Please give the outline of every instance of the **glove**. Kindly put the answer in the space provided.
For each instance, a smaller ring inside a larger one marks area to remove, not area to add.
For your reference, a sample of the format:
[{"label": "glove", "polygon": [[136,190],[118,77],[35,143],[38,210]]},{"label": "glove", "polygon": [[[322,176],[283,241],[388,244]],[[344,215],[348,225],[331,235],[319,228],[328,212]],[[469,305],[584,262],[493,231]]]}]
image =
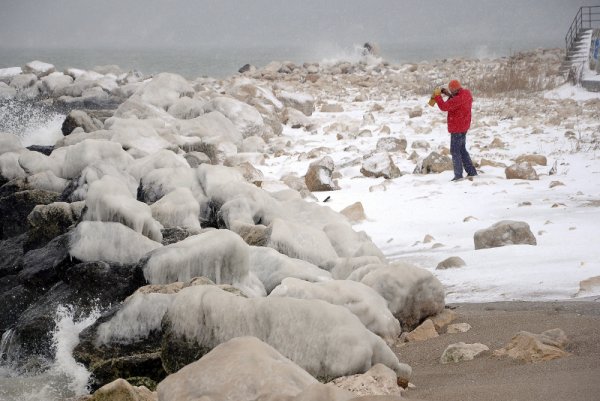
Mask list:
[{"label": "glove", "polygon": [[441,95],[442,91],[442,89],[438,87],[434,89],[432,97],[434,97],[434,98]]}]

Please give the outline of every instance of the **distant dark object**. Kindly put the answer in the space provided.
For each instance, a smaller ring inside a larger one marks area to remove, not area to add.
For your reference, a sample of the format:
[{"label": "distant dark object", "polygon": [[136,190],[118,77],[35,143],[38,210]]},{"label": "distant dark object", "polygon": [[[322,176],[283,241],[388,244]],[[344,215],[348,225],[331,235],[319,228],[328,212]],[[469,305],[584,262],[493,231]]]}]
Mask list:
[{"label": "distant dark object", "polygon": [[238,71],[240,73],[244,73],[250,71],[252,68],[253,67],[249,64],[245,64],[245,65],[241,67]]},{"label": "distant dark object", "polygon": [[31,151],[35,151],[43,154],[47,156],[49,156],[52,152],[54,150],[54,146],[31,145],[26,148]]},{"label": "distant dark object", "polygon": [[375,57],[378,53],[378,49],[377,45],[369,42],[366,42],[363,46],[362,54],[365,56],[370,55],[375,55]]},{"label": "distant dark object", "polygon": [[328,196],[322,201],[325,202],[329,201],[331,197],[329,196]]}]

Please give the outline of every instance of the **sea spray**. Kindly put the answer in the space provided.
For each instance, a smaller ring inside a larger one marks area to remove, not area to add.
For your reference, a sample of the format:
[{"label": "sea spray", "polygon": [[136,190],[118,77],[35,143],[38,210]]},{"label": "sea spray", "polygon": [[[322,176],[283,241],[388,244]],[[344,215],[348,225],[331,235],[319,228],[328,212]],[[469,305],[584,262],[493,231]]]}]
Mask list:
[{"label": "sea spray", "polygon": [[13,100],[0,101],[0,132],[11,133],[19,137],[22,146],[26,147],[32,145],[54,145],[58,139],[62,137],[61,127],[66,115],[65,111],[60,108],[48,106],[40,102]]},{"label": "sea spray", "polygon": [[[54,359],[45,371],[35,373],[18,371],[13,367],[0,360],[0,401],[56,401],[71,397],[89,393],[88,386],[90,374],[85,367],[74,360],[72,352],[79,341],[79,333],[95,322],[100,315],[100,310],[94,310],[88,315],[75,319],[76,312],[73,307],[60,305],[57,309],[55,319],[56,324],[53,334],[53,347],[55,354]],[[8,347],[10,334],[3,336],[3,346]]]}]

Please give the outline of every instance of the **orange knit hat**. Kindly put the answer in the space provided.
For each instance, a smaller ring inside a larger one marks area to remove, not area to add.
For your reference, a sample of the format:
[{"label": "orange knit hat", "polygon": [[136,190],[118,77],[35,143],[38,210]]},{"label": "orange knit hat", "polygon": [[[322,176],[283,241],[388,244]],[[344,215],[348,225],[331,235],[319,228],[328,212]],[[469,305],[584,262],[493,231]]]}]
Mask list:
[{"label": "orange knit hat", "polygon": [[449,88],[452,92],[453,91],[457,90],[461,88],[461,85],[459,81],[457,80],[451,80],[449,83]]}]

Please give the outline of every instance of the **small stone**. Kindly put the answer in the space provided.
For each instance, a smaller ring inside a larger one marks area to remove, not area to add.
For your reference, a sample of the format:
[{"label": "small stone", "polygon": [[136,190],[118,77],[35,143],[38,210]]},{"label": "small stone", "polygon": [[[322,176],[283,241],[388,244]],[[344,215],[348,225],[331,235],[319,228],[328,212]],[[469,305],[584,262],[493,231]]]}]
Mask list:
[{"label": "small stone", "polygon": [[564,186],[565,184],[563,182],[559,181],[552,181],[549,186],[549,188],[553,188],[559,186]]},{"label": "small stone", "polygon": [[341,214],[348,218],[352,222],[358,222],[366,220],[366,216],[365,213],[364,208],[361,202],[356,202],[340,211]]},{"label": "small stone", "polygon": [[472,360],[478,355],[485,351],[489,351],[489,347],[481,343],[467,344],[463,342],[458,342],[460,343],[451,344],[445,349],[440,359],[441,364],[453,363],[457,363],[463,361],[467,361]]},{"label": "small stone", "polygon": [[463,222],[467,222],[475,220],[479,220],[476,217],[472,216],[468,216],[463,219]]},{"label": "small stone", "polygon": [[528,201],[525,201],[518,204],[519,207],[526,206],[531,206],[532,204],[532,203]]},{"label": "small stone", "polygon": [[443,311],[432,317],[430,319],[433,323],[436,330],[439,330],[448,325],[457,318],[457,313],[450,309],[444,309]]},{"label": "small stone", "polygon": [[434,338],[439,336],[431,319],[427,319],[420,325],[412,331],[406,335],[406,341],[411,342],[417,342],[424,341],[429,339]]},{"label": "small stone", "polygon": [[424,236],[423,243],[429,243],[434,241],[435,240],[434,237],[428,234]]},{"label": "small stone", "polygon": [[437,264],[436,270],[440,270],[452,268],[457,268],[465,266],[466,264],[462,258],[455,256],[446,259]]},{"label": "small stone", "polygon": [[469,331],[471,329],[471,325],[467,323],[454,323],[456,324],[452,324],[448,325],[446,332],[447,333],[449,334],[462,333]]}]

